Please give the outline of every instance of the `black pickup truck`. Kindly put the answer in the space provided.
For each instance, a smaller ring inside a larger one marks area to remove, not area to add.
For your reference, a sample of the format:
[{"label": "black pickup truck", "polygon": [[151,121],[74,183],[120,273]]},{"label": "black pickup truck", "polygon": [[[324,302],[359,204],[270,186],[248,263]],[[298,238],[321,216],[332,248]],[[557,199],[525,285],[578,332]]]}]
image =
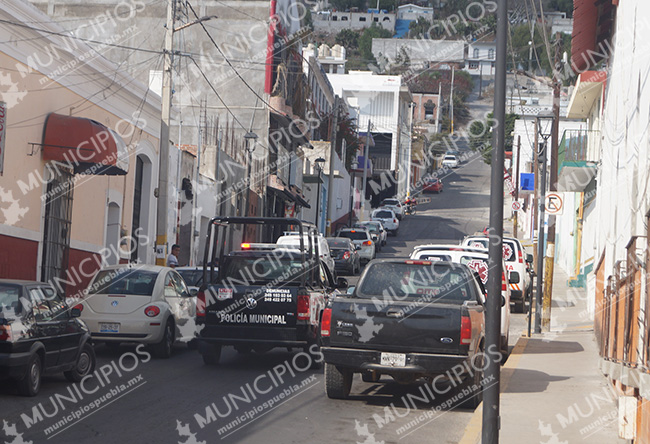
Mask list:
[{"label": "black pickup truck", "polygon": [[465,407],[476,407],[480,401],[483,361],[490,356],[484,353],[484,313],[482,292],[474,272],[464,265],[448,262],[382,259],[372,261],[367,267],[353,293],[333,298],[324,311],[321,327],[322,352],[325,362],[326,393],[331,398],[344,399],[350,394],[353,373],[361,373],[365,382],[377,382],[381,375],[389,375],[398,382],[409,383],[423,377],[436,380],[439,375],[457,377],[461,383],[479,387],[478,392],[462,403]]},{"label": "black pickup truck", "polygon": [[[262,353],[276,347],[297,348],[310,354],[312,367],[317,368],[322,360],[319,350],[318,332],[321,315],[327,301],[338,286],[347,288],[347,282],[343,279],[335,282],[328,268],[321,262],[318,247],[316,227],[296,219],[276,218],[236,218],[212,218],[206,244],[203,285],[197,294],[197,308],[198,348],[206,364],[218,364],[223,346],[233,346],[240,353],[254,352]],[[261,232],[280,232],[272,228],[279,226],[287,226],[301,234],[299,247],[277,245],[273,243],[241,242],[241,249],[226,253],[222,250],[230,228],[240,225],[257,225]],[[218,275],[214,270],[218,262]]]}]

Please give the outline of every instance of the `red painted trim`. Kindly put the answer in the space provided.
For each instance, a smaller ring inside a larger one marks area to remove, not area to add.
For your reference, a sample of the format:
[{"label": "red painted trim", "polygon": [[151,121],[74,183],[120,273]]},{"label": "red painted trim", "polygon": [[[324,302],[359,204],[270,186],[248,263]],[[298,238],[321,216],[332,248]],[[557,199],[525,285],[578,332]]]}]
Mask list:
[{"label": "red painted trim", "polygon": [[270,7],[270,21],[268,33],[267,44],[266,64],[265,71],[265,91],[267,94],[271,94],[272,88],[273,60],[276,25],[276,0],[271,0]]},{"label": "red painted trim", "polygon": [[4,235],[0,235],[0,278],[31,280],[37,280],[38,242],[30,240],[14,237]]}]

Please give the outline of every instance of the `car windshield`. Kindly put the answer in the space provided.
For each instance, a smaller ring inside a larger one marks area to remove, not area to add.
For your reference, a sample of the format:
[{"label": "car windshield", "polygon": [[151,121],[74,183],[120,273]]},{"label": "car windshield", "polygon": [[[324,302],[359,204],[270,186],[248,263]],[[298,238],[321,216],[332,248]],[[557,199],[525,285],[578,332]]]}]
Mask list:
[{"label": "car windshield", "polygon": [[295,255],[295,258],[289,257],[282,257],[280,258],[276,255],[271,254],[267,256],[235,257],[228,257],[226,264],[220,277],[222,279],[230,280],[241,285],[253,285],[261,283],[275,282],[290,283],[297,283],[302,275],[307,269],[307,265],[300,260],[299,255]]},{"label": "car windshield", "polygon": [[372,224],[360,224],[359,227],[362,228],[366,229],[371,232],[378,232],[378,229],[376,225]]},{"label": "car windshield", "polygon": [[445,156],[445,160],[456,160],[456,157],[452,155],[447,155],[449,156]]},{"label": "car windshield", "polygon": [[344,237],[353,240],[366,240],[368,239],[368,235],[366,231],[362,231],[358,230],[360,231],[343,231],[338,234],[338,237]]},{"label": "car windshield", "polygon": [[188,286],[199,286],[202,281],[203,274],[202,270],[177,270],[178,272],[184,280]]},{"label": "car windshield", "polygon": [[397,205],[400,203],[397,200],[393,199],[387,199],[383,201],[383,205]]},{"label": "car windshield", "polygon": [[377,211],[373,216],[373,217],[380,218],[388,218],[388,219],[392,218],[392,216],[391,212],[387,211]]},{"label": "car windshield", "polygon": [[88,294],[118,294],[144,296],[152,296],[155,283],[158,276],[158,272],[141,270],[128,268],[117,268],[119,269],[103,270],[99,271],[88,290]]},{"label": "car windshield", "polygon": [[5,284],[0,284],[0,318],[12,317],[20,313],[21,309],[20,296],[21,298],[21,287],[17,285]]},{"label": "car windshield", "polygon": [[474,298],[470,285],[473,279],[466,268],[460,265],[434,262],[430,263],[417,264],[386,262],[370,263],[356,289],[356,297],[369,298],[424,298],[428,301],[459,304]]},{"label": "car windshield", "polygon": [[345,239],[327,239],[328,245],[331,248],[347,249],[350,248],[350,244],[349,240]]}]

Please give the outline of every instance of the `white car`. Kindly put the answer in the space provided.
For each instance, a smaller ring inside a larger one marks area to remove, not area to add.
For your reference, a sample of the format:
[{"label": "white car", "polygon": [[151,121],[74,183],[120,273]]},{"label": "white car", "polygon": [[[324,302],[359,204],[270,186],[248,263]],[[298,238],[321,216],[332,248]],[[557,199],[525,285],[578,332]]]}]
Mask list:
[{"label": "white car", "polygon": [[394,212],[399,220],[403,219],[404,212],[404,208],[398,199],[394,198],[388,198],[381,201],[380,207],[388,208]]},{"label": "white car", "polygon": [[[477,272],[483,285],[487,285],[488,273],[488,263],[489,258],[487,252],[481,248],[460,247],[455,245],[421,245],[415,247],[409,259],[449,261],[466,265],[471,269]],[[510,279],[517,280],[515,275],[510,275],[507,270],[503,261],[502,290],[502,295],[505,299],[506,303],[502,306],[501,313],[501,352],[507,355],[508,349],[510,318],[510,289],[506,282],[506,276]]]},{"label": "white car", "polygon": [[355,246],[360,247],[358,251],[360,260],[364,262],[368,262],[376,257],[376,249],[374,241],[372,240],[370,232],[362,228],[357,229],[353,228],[345,228],[337,231],[336,237],[342,237],[350,239]]},{"label": "white car", "polygon": [[[525,300],[530,291],[532,291],[532,280],[527,270],[525,260],[527,256],[523,247],[517,238],[503,237],[503,257],[508,271],[516,271],[520,277],[520,282],[514,283],[510,283],[511,297],[515,306],[515,312],[523,313],[525,308]],[[487,249],[489,246],[489,238],[484,235],[473,235],[464,238],[461,245],[476,248],[482,248]]]},{"label": "white car", "polygon": [[397,235],[399,228],[399,220],[393,211],[387,208],[380,208],[373,211],[370,218],[371,221],[378,221],[382,223],[386,230],[394,235]]},{"label": "white car", "polygon": [[116,345],[122,342],[133,342],[151,345],[153,353],[158,357],[167,358],[171,355],[175,340],[188,342],[194,339],[195,328],[194,319],[196,307],[196,296],[192,295],[180,275],[173,268],[149,265],[117,265],[102,268],[93,278],[81,303],[81,319],[88,325],[93,341]]},{"label": "white car", "polygon": [[365,221],[363,222],[358,222],[354,224],[353,228],[362,228],[367,229],[370,233],[374,242],[375,242],[378,247],[378,251],[381,251],[381,246],[385,245],[387,240],[387,233],[383,226],[382,222],[376,221]]},{"label": "white car", "polygon": [[451,154],[447,154],[443,159],[442,164],[443,166],[447,166],[453,168],[457,168],[459,165],[458,159],[455,155]]},{"label": "white car", "polygon": [[[321,260],[329,269],[334,277],[336,276],[335,269],[335,261],[331,254],[326,238],[321,235],[313,238],[317,239],[319,252]],[[300,235],[296,232],[285,232],[284,235],[279,237],[276,242],[276,246],[288,247],[294,249],[300,249]],[[303,234],[303,244],[305,249],[309,249],[309,240],[308,235]]]}]

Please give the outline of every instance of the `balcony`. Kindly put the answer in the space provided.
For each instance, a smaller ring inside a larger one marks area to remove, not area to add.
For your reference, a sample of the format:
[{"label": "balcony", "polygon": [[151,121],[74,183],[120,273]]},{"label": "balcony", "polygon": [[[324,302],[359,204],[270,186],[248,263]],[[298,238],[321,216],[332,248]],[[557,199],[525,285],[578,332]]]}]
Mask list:
[{"label": "balcony", "polygon": [[597,159],[590,155],[589,144],[590,139],[594,140],[599,136],[599,131],[581,130],[565,130],[562,139],[558,148],[558,191],[577,192],[583,192],[587,186],[593,179],[597,171]]}]

